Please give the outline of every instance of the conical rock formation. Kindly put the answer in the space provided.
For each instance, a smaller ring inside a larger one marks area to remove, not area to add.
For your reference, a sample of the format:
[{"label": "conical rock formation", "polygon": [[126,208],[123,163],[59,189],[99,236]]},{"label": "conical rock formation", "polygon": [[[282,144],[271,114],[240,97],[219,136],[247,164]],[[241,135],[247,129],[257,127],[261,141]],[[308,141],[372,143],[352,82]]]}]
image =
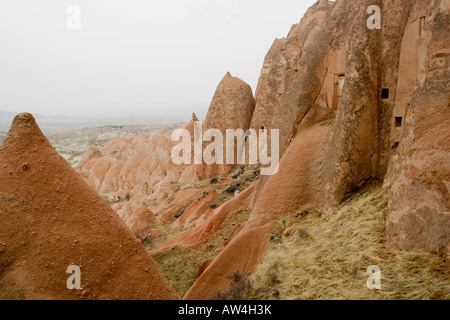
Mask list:
[{"label": "conical rock formation", "polygon": [[[22,114],[16,117],[0,151],[0,298],[19,299],[174,299],[178,297],[152,259],[116,214],[100,196],[96,194],[55,150],[42,133],[31,114]],[[80,270],[80,289],[69,289],[68,284],[76,284],[75,274],[67,273],[69,266],[78,266]]]}]

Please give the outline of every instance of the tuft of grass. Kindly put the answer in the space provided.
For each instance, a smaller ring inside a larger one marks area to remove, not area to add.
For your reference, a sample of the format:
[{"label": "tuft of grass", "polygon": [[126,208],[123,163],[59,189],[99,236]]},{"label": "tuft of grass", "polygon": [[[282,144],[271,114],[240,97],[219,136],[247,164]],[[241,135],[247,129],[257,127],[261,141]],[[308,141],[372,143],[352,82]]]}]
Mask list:
[{"label": "tuft of grass", "polygon": [[320,123],[320,125],[325,126],[330,126],[334,124],[335,120],[334,118],[332,119],[325,120]]},{"label": "tuft of grass", "polygon": [[[281,222],[275,230],[269,251],[264,261],[249,277],[251,290],[249,299],[387,299],[450,299],[450,282],[447,274],[442,271],[443,258],[433,254],[402,251],[390,254],[385,247],[385,215],[388,199],[388,191],[380,186],[375,186],[353,196],[331,214],[324,217],[313,210],[308,210],[288,219],[286,223]],[[366,284],[369,277],[367,270],[372,264],[381,268],[381,290],[369,290]]]},{"label": "tuft of grass", "polygon": [[235,179],[230,185],[226,187],[222,190],[218,190],[218,195],[214,200],[214,204],[218,207],[224,203],[228,201],[234,197],[236,191],[242,192],[248,188],[251,184],[259,178],[260,173],[260,169],[258,165],[251,165],[239,167],[240,171],[239,175]]},{"label": "tuft of grass", "polygon": [[124,198],[121,198],[119,197],[115,200],[109,200],[109,197],[107,196],[102,196],[102,197],[111,207],[114,204],[118,203],[127,202],[131,200],[132,196],[128,193],[127,192]]},{"label": "tuft of grass", "polygon": [[171,220],[172,222],[176,220],[183,215],[186,210],[192,203],[193,202],[190,202],[180,207],[174,215]]},{"label": "tuft of grass", "polygon": [[246,274],[244,274],[239,271],[235,271],[228,276],[228,279],[231,281],[229,290],[225,291],[219,291],[213,296],[212,300],[245,300],[248,296],[251,289],[251,284]]},{"label": "tuft of grass", "polygon": [[171,284],[180,296],[183,296],[196,280],[199,265],[202,259],[199,253],[191,249],[180,246],[177,246],[167,251],[153,256],[160,269],[168,279]]}]

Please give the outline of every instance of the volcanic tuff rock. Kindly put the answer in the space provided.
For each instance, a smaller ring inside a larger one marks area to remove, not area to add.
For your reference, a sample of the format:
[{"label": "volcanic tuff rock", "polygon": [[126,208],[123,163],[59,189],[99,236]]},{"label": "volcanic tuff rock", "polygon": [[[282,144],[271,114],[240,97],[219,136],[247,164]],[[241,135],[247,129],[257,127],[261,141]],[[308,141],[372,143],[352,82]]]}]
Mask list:
[{"label": "volcanic tuff rock", "polygon": [[[449,2],[440,0],[389,0],[338,0],[334,2],[320,0],[310,8],[298,25],[294,25],[286,38],[276,40],[266,57],[256,91],[256,104],[251,95],[251,89],[242,81],[227,74],[218,86],[203,129],[267,128],[280,130],[280,170],[276,176],[261,177],[246,190],[216,208],[208,204],[213,196],[199,197],[202,193],[211,191],[204,180],[199,187],[189,189],[184,186],[215,176],[224,176],[228,167],[199,165],[172,167],[167,162],[157,161],[158,165],[138,174],[136,170],[144,163],[145,154],[129,161],[152,140],[143,141],[138,150],[133,142],[114,154],[106,148],[100,150],[104,156],[87,162],[81,170],[89,183],[101,192],[119,190],[145,196],[156,203],[153,212],[159,211],[158,223],[170,223],[173,228],[187,228],[152,250],[157,253],[179,245],[192,248],[208,240],[218,231],[228,218],[241,212],[249,212],[247,220],[234,229],[223,250],[203,265],[199,277],[186,295],[187,299],[210,298],[216,293],[229,287],[229,275],[236,271],[248,272],[262,260],[266,251],[273,222],[311,208],[326,214],[365,185],[385,180],[386,187],[392,186],[387,215],[387,245],[394,249],[450,252],[449,200],[450,170],[448,163],[450,146],[448,85],[449,81]],[[381,7],[381,30],[367,28],[367,21],[370,15],[366,10],[371,4]],[[104,168],[114,168],[111,187],[105,187]],[[157,182],[142,188],[142,181],[158,176]],[[121,173],[124,161],[132,179]],[[193,131],[193,120],[186,128]],[[124,143],[117,139],[112,145]],[[162,145],[170,146],[166,138]]]},{"label": "volcanic tuff rock", "polygon": [[[449,156],[449,102],[448,94],[449,72],[448,51],[449,25],[449,3],[444,1],[361,1],[339,0],[334,3],[320,0],[310,9],[298,26],[294,26],[286,39],[276,40],[266,58],[256,93],[256,106],[251,127],[280,129],[281,160],[280,171],[276,176],[261,178],[253,197],[250,217],[240,234],[265,226],[269,222],[313,206],[320,210],[328,212],[361,187],[376,180],[383,180],[388,169],[392,188],[387,219],[387,240],[390,247],[417,250],[450,252],[449,179],[450,169],[447,165]],[[214,288],[207,289],[213,277],[218,284],[214,289],[223,289],[227,286],[216,279],[237,271],[247,272],[246,263],[225,261],[233,248],[241,245],[238,235],[206,269],[185,297],[189,299],[202,298],[213,294]],[[368,6],[376,4],[382,8],[382,30],[367,29]],[[245,251],[255,252],[259,244],[248,242]],[[260,256],[251,256],[253,262],[258,260]]]},{"label": "volcanic tuff rock", "polygon": [[[173,290],[152,259],[116,214],[100,196],[94,192],[55,150],[41,132],[31,114],[21,114],[16,117],[0,151],[0,298],[25,299],[176,299],[177,295]],[[71,264],[81,267],[81,290],[68,290],[66,283],[70,275],[65,272]]]},{"label": "volcanic tuff rock", "polygon": [[145,202],[136,198],[129,201],[114,204],[112,207],[135,235],[138,235],[142,233],[147,229],[151,222],[155,220],[154,214],[147,208]]},{"label": "volcanic tuff rock", "polygon": [[[294,80],[305,73],[305,60],[310,54],[309,49],[312,44],[317,41],[317,33],[321,28],[329,15],[333,4],[326,1],[322,1],[309,9],[299,24],[293,25],[287,37],[280,39],[276,39],[266,56],[264,61],[255,95],[256,103],[255,110],[251,122],[251,127],[257,129],[264,127],[278,129],[282,130],[282,136],[281,140],[283,145],[285,140],[285,136],[291,133],[293,126],[292,120],[284,122],[285,119],[293,114],[293,110],[298,106],[291,102],[291,107],[283,119],[277,120],[277,115],[285,111],[281,104],[287,105],[281,100],[285,99],[288,92],[293,90],[292,84]],[[332,61],[329,65],[336,73],[343,72],[345,61],[342,54]],[[331,95],[328,103],[331,107],[333,95]],[[319,53],[319,57],[327,52],[313,52],[315,54]]]},{"label": "volcanic tuff rock", "polygon": [[225,129],[242,129],[245,131],[249,128],[255,105],[252,91],[249,85],[240,79],[235,77],[232,77],[230,73],[227,73],[218,86],[213,98],[204,123],[205,130],[210,129],[217,129],[225,133]]},{"label": "volcanic tuff rock", "polygon": [[[175,165],[171,160],[171,150],[179,141],[171,141],[172,130],[155,130],[146,135],[138,136],[127,136],[117,138],[99,150],[93,146],[87,151],[77,167],[77,171],[81,173],[89,185],[110,201],[122,201],[133,196],[142,196],[157,193],[160,188],[173,183],[183,184],[197,182],[218,175],[225,175],[231,170],[229,166],[223,165],[216,165],[208,166],[204,164],[196,165]],[[191,144],[193,149],[194,129],[194,122],[198,119],[194,113],[191,120],[185,127],[191,134]],[[194,153],[192,148],[192,162]]]},{"label": "volcanic tuff rock", "polygon": [[[192,165],[187,165],[180,166],[183,170],[178,181],[180,184],[197,182],[217,176],[223,176],[230,172],[231,167],[225,164],[214,164],[210,165],[202,164],[192,164],[196,161],[194,160],[195,150],[195,137],[196,139],[195,123],[197,123],[197,130],[202,132],[197,132],[197,135],[202,134],[203,136],[208,127],[205,124],[200,122],[194,112],[191,121],[183,128],[188,130],[191,136],[191,161]],[[228,83],[239,83],[242,81],[235,78],[231,80],[229,79],[224,82]],[[208,142],[205,142],[202,149],[203,151]],[[197,136],[198,139],[202,139],[202,137]],[[221,128],[214,127],[213,129],[219,129]],[[224,107],[223,104],[220,108]],[[211,117],[215,117],[213,114]],[[231,126],[226,128],[232,128]]]},{"label": "volcanic tuff rock", "polygon": [[[87,152],[85,153],[80,161],[77,165],[78,168],[82,168],[89,162],[94,159],[99,159],[97,158],[103,157],[103,155],[98,149],[98,148],[92,145],[91,145]],[[92,164],[94,163],[92,162],[91,162]]]},{"label": "volcanic tuff rock", "polygon": [[178,181],[181,173],[180,168],[174,165],[170,160],[171,147],[175,144],[169,140],[171,131],[157,130],[146,136],[128,137],[121,137],[114,140],[100,150],[90,149],[84,156],[77,169],[85,178],[86,182],[101,194],[111,200],[119,201],[135,194],[148,194],[154,192],[165,180],[169,183]]},{"label": "volcanic tuff rock", "polygon": [[387,238],[392,247],[410,250],[435,251],[450,254],[450,112],[450,97],[449,93],[450,73],[450,50],[449,46],[450,32],[449,24],[450,6],[449,1],[416,1],[412,8],[403,40],[399,74],[399,84],[394,117],[405,117],[404,129],[402,133],[397,131],[396,135],[402,135],[398,149],[390,164],[390,169],[387,180],[392,185],[387,216]]}]

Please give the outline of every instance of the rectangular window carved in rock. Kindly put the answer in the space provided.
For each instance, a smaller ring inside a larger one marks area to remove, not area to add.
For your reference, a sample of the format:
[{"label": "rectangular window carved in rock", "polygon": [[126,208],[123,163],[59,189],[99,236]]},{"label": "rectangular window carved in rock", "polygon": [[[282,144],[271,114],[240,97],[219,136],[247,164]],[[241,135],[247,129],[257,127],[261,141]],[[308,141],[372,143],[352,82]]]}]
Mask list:
[{"label": "rectangular window carved in rock", "polygon": [[393,146],[392,144],[392,149],[395,150],[399,147],[399,142],[394,142]]},{"label": "rectangular window carved in rock", "polygon": [[420,16],[419,29],[419,37],[422,37],[424,34],[425,18],[425,16],[421,17]]},{"label": "rectangular window carved in rock", "polygon": [[333,110],[337,110],[339,102],[340,97],[342,96],[342,92],[345,82],[345,74],[336,74],[335,77],[334,91],[333,93],[332,108]]},{"label": "rectangular window carved in rock", "polygon": [[342,94],[342,90],[345,83],[345,74],[339,74],[338,77],[337,82],[338,80],[338,96],[341,96]]}]

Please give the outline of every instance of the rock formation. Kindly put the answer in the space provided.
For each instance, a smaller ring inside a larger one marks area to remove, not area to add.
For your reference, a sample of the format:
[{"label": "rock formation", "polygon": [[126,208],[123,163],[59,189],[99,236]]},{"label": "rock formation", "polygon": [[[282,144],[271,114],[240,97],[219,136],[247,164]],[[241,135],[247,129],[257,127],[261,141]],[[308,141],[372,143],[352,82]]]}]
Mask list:
[{"label": "rock formation", "polygon": [[[116,139],[100,150],[96,150],[90,149],[85,155],[77,168],[85,178],[88,183],[97,191],[112,201],[115,200],[123,200],[128,195],[140,194],[140,195],[152,193],[165,181],[169,183],[178,181],[181,173],[180,168],[176,167],[171,163],[170,158],[171,147],[175,145],[170,139],[170,131],[159,130],[147,136],[127,137],[121,137]],[[171,171],[172,167],[176,170]]]},{"label": "rock formation", "polygon": [[[202,129],[280,129],[280,169],[277,175],[250,179],[242,190],[236,190],[239,173],[253,174],[249,167],[240,170],[236,177],[229,175],[233,167],[224,165],[175,165],[170,158],[170,151],[174,144],[170,139],[170,132],[152,132],[145,136],[118,138],[100,150],[92,148],[84,156],[78,170],[88,184],[110,201],[116,202],[113,207],[132,230],[141,234],[158,234],[161,240],[150,251],[155,256],[179,247],[195,251],[225,229],[228,233],[221,249],[203,260],[198,272],[198,278],[186,294],[184,299],[207,299],[230,287],[229,275],[235,272],[248,273],[262,260],[270,244],[270,234],[276,221],[309,210],[329,214],[347,198],[365,186],[384,181],[386,189],[391,187],[386,227],[387,245],[391,250],[399,249],[446,253],[450,256],[450,227],[449,192],[450,170],[448,163],[450,145],[448,84],[450,79],[448,38],[450,5],[443,0],[389,0],[338,0],[334,2],[320,0],[309,9],[299,24],[293,26],[286,38],[275,40],[265,59],[254,100],[251,89],[245,82],[227,73],[218,86]],[[381,8],[381,29],[368,28],[367,23],[372,13],[367,10],[372,4]],[[195,113],[186,128],[193,136],[196,117]],[[242,218],[229,229],[224,227],[235,215]],[[160,225],[169,225],[168,234],[157,230]]]},{"label": "rock formation", "polygon": [[136,198],[126,202],[117,203],[112,205],[112,209],[117,212],[119,216],[136,236],[146,231],[147,227],[155,220],[155,216],[146,206],[145,202]]},{"label": "rock formation", "polygon": [[[55,150],[41,132],[34,119],[30,114],[21,114],[15,118],[10,130],[0,150],[0,297],[12,299],[176,299],[177,295],[173,290],[152,259],[116,214],[100,196],[94,192]],[[70,275],[66,272],[71,265],[77,265],[81,270],[81,289],[69,290],[66,283]]]},{"label": "rock formation", "polygon": [[225,129],[241,129],[246,130],[249,128],[255,105],[252,91],[249,85],[240,79],[235,77],[232,77],[230,73],[227,73],[218,86],[213,98],[204,123],[205,130],[210,129],[217,129],[225,133]]},{"label": "rock formation", "polygon": [[[384,179],[390,165],[389,179],[392,189],[387,218],[387,241],[392,248],[449,253],[450,230],[448,178],[450,171],[446,164],[449,149],[448,96],[449,69],[448,39],[449,5],[442,1],[392,1],[385,3],[370,1],[357,2],[342,0],[334,3],[319,1],[310,9],[298,26],[294,26],[286,39],[276,40],[266,58],[256,93],[256,106],[251,127],[280,129],[280,139],[283,155],[280,164],[280,172],[275,176],[262,178],[254,194],[254,204],[248,221],[237,236],[205,270],[186,295],[187,299],[206,298],[215,292],[228,288],[224,275],[237,271],[248,272],[248,262],[260,261],[261,255],[253,255],[246,260],[233,263],[227,260],[234,247],[244,246],[240,236],[264,226],[273,221],[312,206],[324,212],[328,212],[365,184]],[[381,7],[383,17],[381,30],[369,29],[366,24],[369,17],[367,7],[375,4]],[[260,244],[249,242],[245,252],[259,252]],[[212,290],[212,277],[216,284]]]},{"label": "rock formation", "polygon": [[[293,84],[299,77],[313,77],[316,73],[306,70],[308,59],[313,60],[309,64],[309,68],[321,68],[319,61],[328,53],[314,46],[317,42],[321,43],[323,35],[317,36],[317,32],[321,29],[330,13],[333,4],[326,1],[321,1],[309,9],[299,24],[293,26],[286,38],[276,39],[266,56],[259,80],[255,95],[256,103],[255,111],[252,118],[251,127],[256,129],[265,128],[272,128],[281,130],[281,141],[282,146],[294,128],[294,119],[288,118],[297,113],[296,109],[300,109],[298,103],[302,102],[299,97],[288,97],[289,93],[294,91],[298,94],[299,83]],[[336,74],[344,72],[345,56],[338,51],[333,57],[328,65]],[[310,86],[318,87],[319,81],[324,80],[311,78]],[[304,85],[308,83],[304,78],[300,80]],[[305,87],[304,91],[312,90]],[[334,81],[334,76],[329,80]],[[331,107],[332,101],[328,101]],[[303,93],[304,97],[309,94]]]},{"label": "rock formation", "polygon": [[394,133],[392,143],[400,142],[397,151],[391,162],[387,181],[392,185],[387,216],[387,237],[391,247],[403,249],[440,252],[450,254],[450,137],[450,98],[448,88],[450,81],[450,50],[448,40],[450,36],[449,20],[450,4],[446,1],[416,1],[412,7],[402,44],[396,101],[393,115],[395,119],[393,126]]}]

